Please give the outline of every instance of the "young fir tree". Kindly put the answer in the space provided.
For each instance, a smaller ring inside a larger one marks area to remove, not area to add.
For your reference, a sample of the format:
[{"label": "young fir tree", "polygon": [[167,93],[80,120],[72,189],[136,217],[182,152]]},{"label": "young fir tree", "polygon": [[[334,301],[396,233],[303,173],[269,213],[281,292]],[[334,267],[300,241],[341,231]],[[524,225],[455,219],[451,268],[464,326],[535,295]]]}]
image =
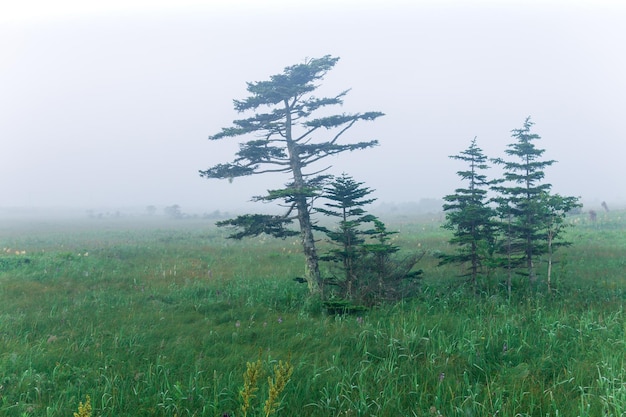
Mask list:
[{"label": "young fir tree", "polygon": [[378,144],[373,140],[344,144],[339,141],[357,121],[373,121],[384,114],[377,112],[328,115],[327,107],[341,105],[348,89],[332,97],[317,98],[312,94],[318,88],[318,82],[335,66],[339,58],[328,56],[309,60],[303,63],[285,68],[283,73],[271,76],[267,81],[247,83],[248,98],[233,101],[237,112],[255,112],[250,117],[233,121],[234,126],[223,129],[220,133],[210,136],[210,140],[244,136],[250,136],[249,140],[241,144],[233,162],[220,164],[200,172],[202,177],[232,180],[236,177],[269,173],[284,173],[290,178],[283,189],[268,191],[267,195],[255,197],[255,201],[281,201],[288,207],[283,215],[246,215],[220,222],[219,226],[231,226],[241,230],[230,237],[237,238],[265,233],[277,237],[291,236],[295,233],[287,228],[296,219],[299,224],[299,231],[306,261],[305,273],[311,292],[316,292],[321,282],[317,254],[310,215],[312,201],[317,195],[324,177],[319,174],[329,166],[316,167],[316,163],[328,157],[344,152],[369,148]]},{"label": "young fir tree", "polygon": [[367,213],[363,207],[376,200],[372,198],[366,198],[374,191],[343,173],[325,187],[323,197],[328,200],[324,208],[315,208],[316,211],[329,217],[337,219],[337,227],[333,228],[317,225],[313,227],[326,235],[333,247],[320,259],[338,265],[342,274],[330,281],[340,289],[338,296],[345,301],[356,301],[362,305],[370,306],[382,301],[392,301],[413,294],[417,288],[417,279],[423,271],[412,269],[422,256],[415,255],[401,259],[391,258],[401,249],[391,242],[391,236],[397,233],[387,230],[386,225],[375,216]]},{"label": "young fir tree", "polygon": [[335,178],[324,189],[323,197],[330,201],[324,204],[325,208],[315,208],[314,210],[329,217],[338,219],[338,227],[333,229],[323,226],[315,225],[314,229],[323,232],[335,247],[331,249],[319,259],[340,265],[343,275],[342,279],[333,283],[341,287],[341,296],[351,300],[354,295],[354,287],[357,283],[360,266],[364,256],[363,245],[365,241],[366,234],[362,227],[364,223],[369,223],[375,220],[374,216],[367,214],[363,207],[376,200],[365,198],[374,191],[364,186],[362,182],[357,182],[345,173]]},{"label": "young fir tree", "polygon": [[[545,150],[537,148],[534,143],[540,136],[531,132],[532,123],[528,117],[522,128],[513,130],[512,135],[516,142],[509,145],[505,152],[511,160],[493,159],[494,162],[504,167],[503,184],[492,187],[499,195],[497,199],[501,221],[501,229],[505,238],[502,252],[506,254],[510,278],[511,269],[521,265],[525,266],[525,273],[532,284],[536,281],[536,262],[539,257],[548,252],[548,234],[549,224],[555,220],[554,216],[562,219],[565,214],[562,210],[553,211],[550,206],[559,206],[556,201],[546,197],[550,195],[551,184],[543,182],[545,176],[544,169],[557,161],[551,160],[542,160],[541,158]],[[568,206],[573,202],[568,199]]]},{"label": "young fir tree", "polygon": [[541,194],[541,206],[544,210],[543,214],[546,227],[545,231],[546,235],[547,271],[547,284],[548,292],[552,291],[552,272],[554,251],[560,247],[569,246],[573,243],[561,239],[562,233],[569,224],[565,223],[565,216],[571,211],[582,206],[579,202],[579,198],[575,197],[564,197],[558,194],[551,195],[547,193]]},{"label": "young fir tree", "polygon": [[485,175],[480,172],[489,168],[486,157],[478,146],[475,137],[468,148],[459,154],[449,157],[467,163],[468,169],[456,172],[467,184],[467,188],[459,188],[455,190],[455,194],[445,195],[443,209],[446,213],[446,221],[442,227],[453,231],[453,236],[449,242],[459,248],[456,253],[442,256],[440,264],[454,263],[467,264],[467,273],[462,276],[469,276],[474,290],[477,291],[478,277],[483,269],[484,263],[492,256],[495,240],[495,225],[493,219],[495,211],[488,205],[489,201],[487,195],[490,183]]},{"label": "young fir tree", "polygon": [[419,280],[423,272],[422,270],[415,270],[414,267],[424,255],[425,253],[410,255],[403,258],[397,258],[396,254],[400,251],[400,247],[392,243],[392,236],[398,232],[388,230],[385,224],[378,219],[373,219],[374,227],[364,232],[370,238],[362,245],[367,255],[361,266],[363,272],[361,290],[367,297],[366,304],[372,305],[382,301],[393,301],[412,296],[418,290]]}]

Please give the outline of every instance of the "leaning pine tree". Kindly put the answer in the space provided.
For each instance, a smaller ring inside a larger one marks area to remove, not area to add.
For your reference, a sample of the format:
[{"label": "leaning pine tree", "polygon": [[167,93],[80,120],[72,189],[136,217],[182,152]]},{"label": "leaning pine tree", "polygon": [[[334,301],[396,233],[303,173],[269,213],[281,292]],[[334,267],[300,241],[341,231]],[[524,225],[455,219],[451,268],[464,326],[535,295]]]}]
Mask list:
[{"label": "leaning pine tree", "polygon": [[[255,197],[256,201],[281,201],[287,206],[283,215],[245,215],[218,223],[219,226],[232,226],[240,230],[230,237],[239,238],[265,233],[280,238],[300,233],[306,263],[305,274],[311,292],[318,292],[321,282],[317,254],[310,215],[313,200],[317,195],[325,178],[321,173],[329,166],[315,167],[322,159],[344,152],[369,148],[379,143],[375,140],[344,144],[339,139],[358,121],[373,121],[384,114],[379,112],[327,115],[326,107],[342,104],[348,89],[332,97],[317,98],[312,94],[318,87],[317,83],[334,67],[339,58],[328,56],[307,60],[303,63],[285,68],[283,73],[271,76],[269,80],[247,83],[247,89],[251,96],[243,100],[234,100],[234,108],[239,112],[256,112],[249,117],[233,121],[234,125],[208,138],[212,140],[243,136],[252,136],[249,140],[241,144],[234,160],[230,163],[220,164],[200,172],[201,177],[224,179],[269,173],[284,173],[290,177],[284,189],[270,190],[266,195]],[[292,231],[288,227],[296,219],[299,224],[299,232]],[[312,116],[323,110],[324,115],[317,117]]]},{"label": "leaning pine tree", "polygon": [[446,221],[442,227],[453,231],[453,236],[450,240],[451,245],[456,245],[458,249],[456,253],[442,256],[440,264],[455,263],[467,265],[467,273],[462,276],[469,276],[475,291],[477,290],[478,277],[482,270],[485,262],[492,255],[495,239],[495,226],[493,219],[495,212],[488,204],[487,194],[490,183],[481,171],[488,169],[487,158],[477,145],[475,137],[469,147],[458,155],[449,157],[468,163],[468,169],[456,173],[467,183],[467,187],[455,189],[455,193],[444,197],[443,209],[446,213]]}]

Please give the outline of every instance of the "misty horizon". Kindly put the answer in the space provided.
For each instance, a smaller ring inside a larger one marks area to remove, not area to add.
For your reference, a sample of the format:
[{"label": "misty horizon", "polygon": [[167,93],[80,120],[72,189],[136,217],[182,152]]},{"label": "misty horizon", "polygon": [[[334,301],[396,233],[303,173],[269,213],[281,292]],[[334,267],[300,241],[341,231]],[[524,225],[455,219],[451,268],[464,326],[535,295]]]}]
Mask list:
[{"label": "misty horizon", "polygon": [[[374,190],[375,205],[400,205],[440,199],[463,185],[456,173],[465,166],[448,158],[466,149],[473,137],[489,158],[502,157],[507,145],[513,142],[510,131],[521,127],[526,117],[532,116],[534,132],[543,137],[535,145],[558,163],[546,169],[546,181],[555,193],[580,197],[586,209],[600,210],[603,200],[613,209],[626,205],[622,160],[626,145],[621,119],[626,111],[626,57],[620,52],[626,37],[626,7],[602,1],[594,5],[555,2],[501,5],[478,2],[409,2],[370,3],[360,8],[309,3],[288,7],[276,1],[251,11],[222,4],[215,6],[184,5],[166,10],[145,8],[47,17],[2,22],[0,48],[7,60],[0,66],[0,135],[3,144],[0,159],[1,209],[140,211],[151,204],[161,209],[175,204],[192,213],[212,212],[275,211],[281,208],[249,201],[252,197],[282,186],[289,178],[278,176],[239,177],[232,182],[199,178],[198,171],[231,160],[240,140],[208,141],[208,137],[240,117],[232,107],[232,100],[246,97],[246,82],[260,81],[308,58],[330,54],[341,59],[320,84],[319,97],[351,89],[338,113],[381,111],[387,115],[373,122],[353,127],[345,142],[378,139],[379,147],[333,158],[331,174],[347,173]],[[499,171],[494,166],[485,174],[496,178]]]}]

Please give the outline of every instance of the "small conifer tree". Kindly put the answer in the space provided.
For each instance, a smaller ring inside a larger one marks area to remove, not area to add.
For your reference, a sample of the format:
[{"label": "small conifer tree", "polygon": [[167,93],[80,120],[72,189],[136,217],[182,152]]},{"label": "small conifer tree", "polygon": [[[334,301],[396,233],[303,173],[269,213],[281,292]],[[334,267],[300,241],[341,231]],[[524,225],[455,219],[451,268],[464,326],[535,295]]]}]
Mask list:
[{"label": "small conifer tree", "polygon": [[389,231],[384,223],[377,218],[373,220],[374,227],[364,232],[369,236],[369,240],[363,244],[363,248],[368,255],[363,262],[363,287],[368,286],[364,293],[370,296],[367,304],[372,304],[382,301],[393,301],[412,296],[418,290],[419,280],[423,272],[422,270],[415,270],[414,267],[424,255],[425,253],[409,255],[405,257],[397,257],[400,247],[392,243],[392,236],[399,232]]},{"label": "small conifer tree", "polygon": [[478,146],[475,137],[469,147],[458,155],[449,157],[468,163],[468,169],[456,172],[467,183],[467,187],[455,189],[455,193],[444,197],[443,209],[446,213],[446,221],[442,227],[453,231],[453,237],[449,240],[452,245],[459,247],[456,253],[443,255],[439,264],[455,263],[468,264],[467,273],[462,275],[470,277],[473,288],[477,291],[478,277],[482,271],[485,261],[492,256],[495,239],[495,226],[493,219],[495,212],[489,205],[487,194],[490,183],[481,171],[488,169],[487,158]]},{"label": "small conifer tree", "polygon": [[544,169],[554,164],[555,160],[542,160],[541,157],[546,150],[537,148],[533,142],[542,138],[537,134],[531,132],[532,122],[528,116],[522,128],[513,130],[511,136],[517,140],[504,151],[511,159],[494,159],[493,162],[504,167],[504,177],[500,183],[491,188],[499,194],[496,200],[498,204],[497,209],[501,219],[500,228],[505,237],[499,251],[506,255],[509,274],[509,294],[511,285],[510,278],[512,269],[523,265],[530,283],[536,282],[536,266],[538,258],[554,248],[554,232],[559,233],[561,229],[559,225],[567,212],[577,206],[578,199],[574,197],[550,196],[551,184],[544,182]]},{"label": "small conifer tree", "polygon": [[416,288],[416,278],[423,272],[412,270],[421,256],[409,256],[403,259],[391,258],[401,249],[391,242],[391,236],[397,233],[388,230],[383,222],[373,215],[366,212],[364,207],[377,199],[367,197],[374,191],[346,174],[342,174],[331,181],[324,189],[323,197],[329,201],[315,211],[338,220],[337,226],[333,228],[318,225],[314,226],[316,230],[323,232],[328,238],[333,247],[319,259],[338,266],[341,272],[327,281],[339,289],[338,297],[348,302],[355,301],[363,305],[372,305],[385,300],[395,300],[407,295]]},{"label": "small conifer tree", "polygon": [[365,241],[365,233],[362,229],[362,225],[373,221],[375,217],[366,213],[362,207],[376,200],[365,198],[374,191],[364,186],[362,182],[357,182],[345,173],[335,178],[324,189],[324,198],[329,200],[323,207],[315,208],[316,212],[339,219],[337,228],[332,229],[324,226],[314,225],[315,229],[324,233],[335,247],[331,249],[324,255],[319,258],[324,261],[329,261],[340,265],[343,273],[342,279],[333,282],[343,288],[342,295],[348,298],[353,298],[353,288],[358,278],[359,263],[364,255],[362,246]]},{"label": "small conifer tree", "polygon": [[554,251],[561,247],[570,246],[573,242],[562,240],[562,232],[570,225],[565,222],[565,216],[573,210],[582,206],[577,197],[564,197],[558,194],[551,195],[546,193],[541,196],[541,205],[544,211],[544,219],[546,227],[545,233],[546,237],[547,271],[546,277],[548,292],[552,291],[552,277],[553,259]]}]

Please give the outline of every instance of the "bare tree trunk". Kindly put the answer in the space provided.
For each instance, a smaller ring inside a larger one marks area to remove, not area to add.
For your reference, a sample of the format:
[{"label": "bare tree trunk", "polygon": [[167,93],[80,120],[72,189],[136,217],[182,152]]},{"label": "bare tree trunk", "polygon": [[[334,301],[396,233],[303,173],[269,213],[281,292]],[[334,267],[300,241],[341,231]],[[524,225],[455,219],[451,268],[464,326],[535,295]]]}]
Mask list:
[{"label": "bare tree trunk", "polygon": [[310,293],[318,293],[322,288],[321,278],[319,269],[318,256],[316,250],[314,238],[312,230],[310,216],[308,211],[308,207],[301,208],[301,204],[298,204],[298,218],[300,226],[303,249],[305,257],[305,275]]},{"label": "bare tree trunk", "polygon": [[[319,269],[319,261],[316,249],[312,226],[310,216],[309,205],[304,192],[296,196],[295,202],[300,229],[302,245],[305,258],[305,277],[307,281],[310,293],[316,293],[321,291],[322,287],[321,277]],[[284,101],[286,112],[286,126],[285,137],[290,158],[290,163],[293,175],[294,188],[299,191],[304,191],[306,185],[304,179],[302,172],[302,168],[298,152],[297,144],[292,140],[292,128],[291,109],[287,100]]]},{"label": "bare tree trunk", "polygon": [[508,220],[507,245],[507,260],[508,264],[507,269],[507,289],[508,299],[511,300],[512,290],[512,281],[511,248],[511,216],[509,213]]},{"label": "bare tree trunk", "polygon": [[[536,281],[536,277],[534,269],[533,256],[533,242],[531,232],[527,230],[526,235],[526,252],[525,250],[526,256],[526,263],[529,281],[531,288]],[[526,215],[526,223],[527,225],[531,224],[531,219],[530,215]]]},{"label": "bare tree trunk", "polygon": [[478,293],[477,283],[478,267],[479,267],[478,260],[478,253],[477,255],[478,250],[476,242],[472,240],[471,247],[471,258],[472,256],[471,265],[471,277],[473,290],[476,296]]},{"label": "bare tree trunk", "polygon": [[551,230],[548,233],[548,263],[547,276],[547,280],[548,292],[551,293],[551,282],[552,260],[552,240],[553,234]]},{"label": "bare tree trunk", "polygon": [[529,283],[534,284],[536,281],[536,277],[534,269],[534,265],[532,256],[532,252],[527,255],[527,267],[529,279]]}]

